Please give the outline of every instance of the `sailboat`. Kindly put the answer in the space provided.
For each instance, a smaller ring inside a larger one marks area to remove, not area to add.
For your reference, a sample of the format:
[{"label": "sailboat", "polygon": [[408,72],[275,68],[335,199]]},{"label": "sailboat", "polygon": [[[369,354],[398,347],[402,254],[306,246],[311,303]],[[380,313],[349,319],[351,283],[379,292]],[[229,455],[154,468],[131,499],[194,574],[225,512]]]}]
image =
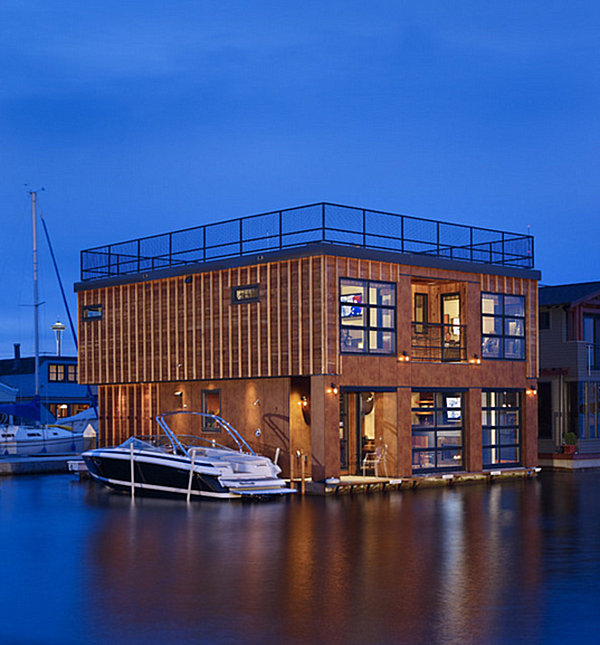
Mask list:
[{"label": "sailboat", "polygon": [[[37,226],[37,195],[35,191],[30,191],[32,203],[33,263],[33,294],[35,358],[35,396],[31,401],[5,404],[0,404],[0,418],[7,422],[0,425],[0,455],[16,455],[21,456],[30,455],[51,454],[55,455],[78,454],[89,447],[89,428],[52,424],[41,424],[41,405],[39,381],[39,340],[38,309],[40,305],[38,295]],[[31,421],[25,424],[13,423],[14,417]]]}]

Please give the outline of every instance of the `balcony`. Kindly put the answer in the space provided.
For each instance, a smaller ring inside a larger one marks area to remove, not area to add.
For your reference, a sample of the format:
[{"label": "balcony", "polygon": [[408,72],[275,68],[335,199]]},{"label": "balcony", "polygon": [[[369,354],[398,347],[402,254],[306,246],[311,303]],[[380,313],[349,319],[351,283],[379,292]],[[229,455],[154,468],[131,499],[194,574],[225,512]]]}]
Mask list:
[{"label": "balcony", "polygon": [[257,254],[303,246],[312,243],[326,243],[409,254],[440,257],[446,259],[529,269],[534,266],[533,237],[526,235],[333,204],[319,203],[244,217],[88,249],[81,252],[81,280],[86,281]]},{"label": "balcony", "polygon": [[458,324],[419,322],[412,322],[411,349],[411,361],[416,362],[466,362],[466,340],[467,326]]}]

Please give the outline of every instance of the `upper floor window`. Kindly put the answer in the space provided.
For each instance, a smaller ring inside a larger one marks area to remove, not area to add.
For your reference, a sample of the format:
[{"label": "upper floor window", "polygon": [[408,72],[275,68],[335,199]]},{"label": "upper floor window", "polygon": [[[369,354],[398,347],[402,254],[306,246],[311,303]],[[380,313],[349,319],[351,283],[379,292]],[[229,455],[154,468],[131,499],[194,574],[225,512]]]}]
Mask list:
[{"label": "upper floor window", "polygon": [[231,292],[231,300],[232,304],[237,304],[258,302],[260,298],[260,290],[259,284],[253,284],[251,285],[247,285],[232,287]]},{"label": "upper floor window", "polygon": [[65,364],[49,364],[49,381],[55,382],[60,381],[65,381]]},{"label": "upper floor window", "polygon": [[103,315],[103,310],[102,305],[98,304],[99,305],[90,305],[82,307],[82,318],[84,321],[101,320]]},{"label": "upper floor window", "polygon": [[77,382],[77,365],[73,364],[55,363],[48,363],[48,379],[52,382]]},{"label": "upper floor window", "polygon": [[482,358],[490,359],[524,360],[525,356],[525,296],[491,293],[482,293],[481,299],[482,321]]},{"label": "upper floor window", "polygon": [[363,354],[367,353],[378,354],[394,354],[396,350],[396,301],[395,284],[391,283],[341,278],[340,283],[340,297],[339,304],[340,326],[340,352],[345,353]]},{"label": "upper floor window", "polygon": [[423,334],[427,333],[428,311],[428,293],[420,293],[418,292],[414,294],[414,313],[413,320],[415,324],[414,327],[415,334]]}]

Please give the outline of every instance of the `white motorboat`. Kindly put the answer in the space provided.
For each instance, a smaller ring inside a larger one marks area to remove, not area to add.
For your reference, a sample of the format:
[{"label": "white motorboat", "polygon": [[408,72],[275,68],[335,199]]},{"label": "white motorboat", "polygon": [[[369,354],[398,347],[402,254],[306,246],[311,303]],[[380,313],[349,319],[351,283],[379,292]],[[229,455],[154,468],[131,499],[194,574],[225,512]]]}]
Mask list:
[{"label": "white motorboat", "polygon": [[[230,424],[216,415],[187,411],[176,411],[157,415],[156,420],[163,433],[150,437],[131,437],[118,446],[97,449],[85,452],[82,456],[93,479],[116,490],[134,495],[138,493],[149,495],[185,497],[188,501],[193,498],[216,498],[225,499],[279,496],[297,492],[288,486],[286,481],[278,477],[281,470],[277,464],[267,457],[256,454],[248,444]],[[219,444],[215,440],[197,435],[177,435],[167,423],[167,418],[177,415],[188,415],[207,420],[230,440],[235,448]]]}]

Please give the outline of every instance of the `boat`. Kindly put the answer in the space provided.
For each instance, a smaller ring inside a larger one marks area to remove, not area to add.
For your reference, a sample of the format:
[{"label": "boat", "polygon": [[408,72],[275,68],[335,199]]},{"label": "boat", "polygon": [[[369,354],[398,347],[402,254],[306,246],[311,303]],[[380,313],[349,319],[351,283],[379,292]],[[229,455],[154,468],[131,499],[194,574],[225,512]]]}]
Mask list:
[{"label": "boat", "polygon": [[[160,414],[155,418],[162,432],[150,437],[130,437],[118,446],[99,448],[84,452],[82,456],[93,479],[117,491],[135,494],[186,498],[187,500],[203,498],[227,499],[262,498],[286,495],[297,492],[288,486],[286,481],[277,476],[282,471],[277,464],[266,456],[256,454],[236,429],[218,415],[184,410],[178,410]],[[166,420],[178,416],[178,425],[193,418],[209,424],[230,442],[231,446],[218,443],[214,440],[197,435],[177,435]]]},{"label": "boat", "polygon": [[[40,305],[38,297],[37,224],[37,192],[30,191],[32,206],[33,278],[33,295],[35,358],[35,395],[31,401],[0,404],[0,455],[9,456],[60,455],[72,453],[81,453],[86,447],[89,437],[84,436],[85,428],[72,425],[41,424],[41,404],[39,382],[39,347],[38,310]],[[27,423],[14,423],[15,417],[21,420],[26,419]]]}]

